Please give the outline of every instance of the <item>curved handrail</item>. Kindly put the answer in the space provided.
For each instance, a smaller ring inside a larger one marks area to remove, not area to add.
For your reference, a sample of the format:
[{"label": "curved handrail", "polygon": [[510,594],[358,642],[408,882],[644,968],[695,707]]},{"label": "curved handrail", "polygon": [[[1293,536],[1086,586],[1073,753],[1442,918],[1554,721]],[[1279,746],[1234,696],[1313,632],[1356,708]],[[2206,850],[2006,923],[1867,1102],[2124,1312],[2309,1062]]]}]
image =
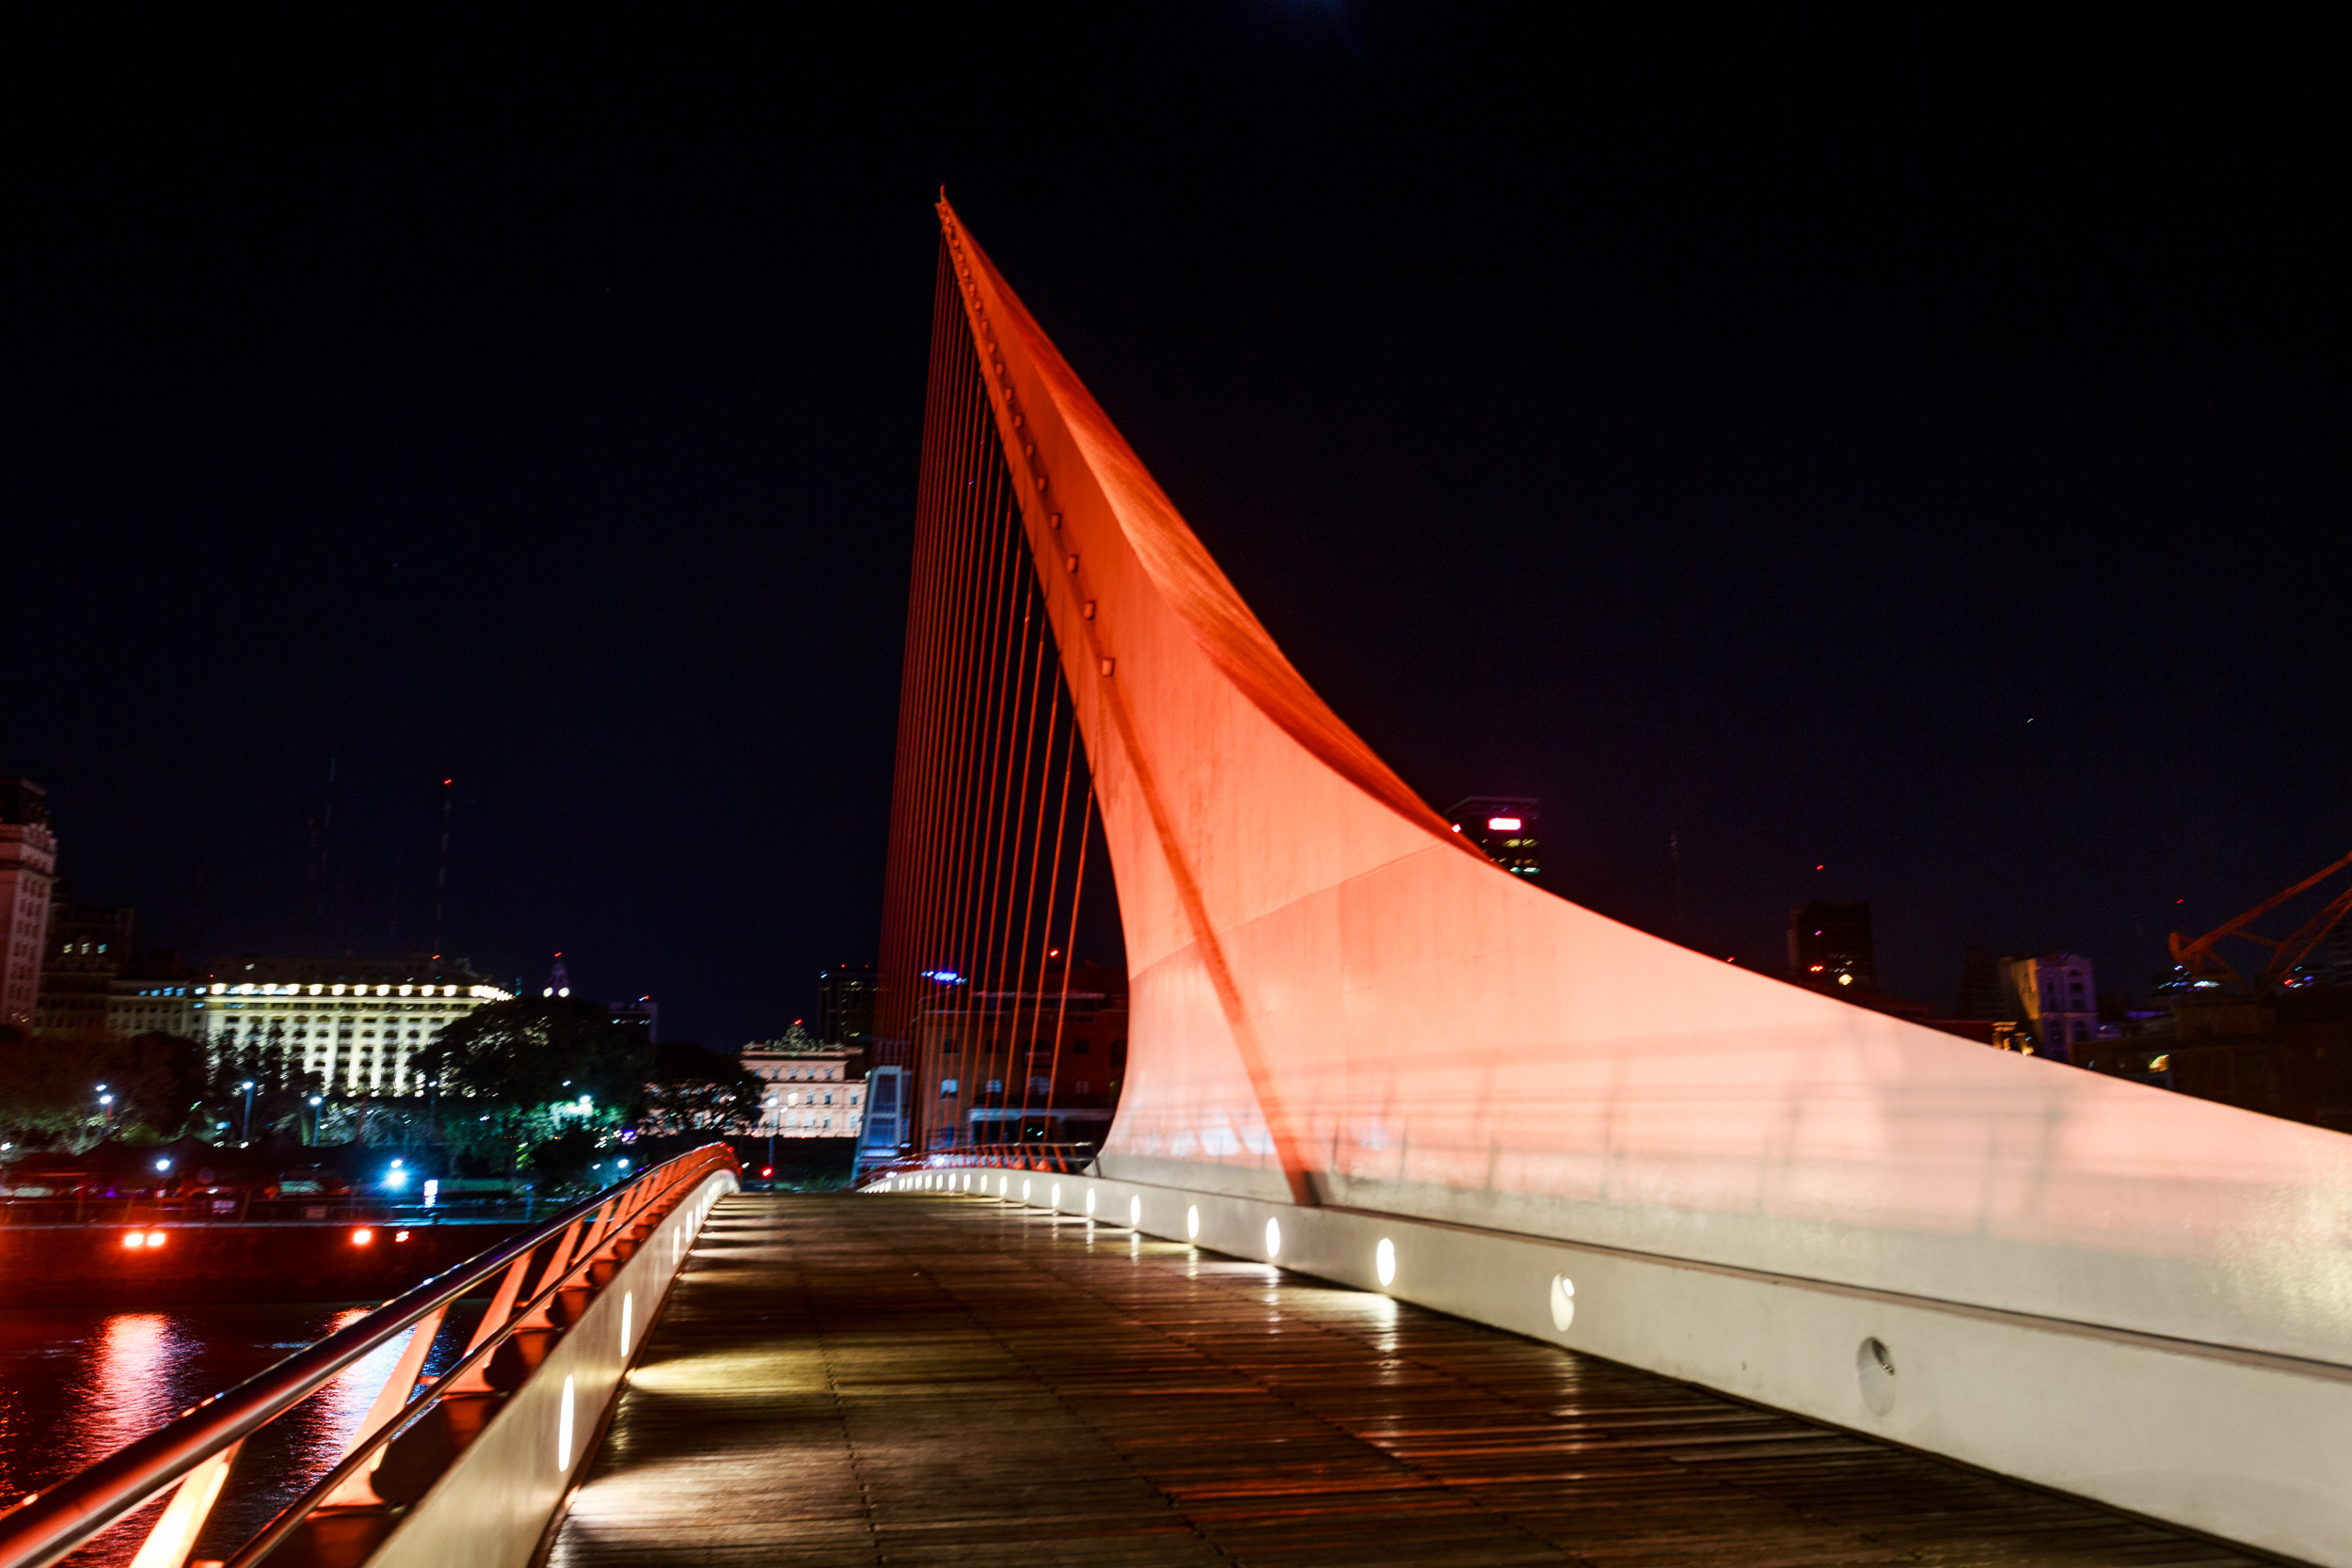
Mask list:
[{"label": "curved handrail", "polygon": [[[469,1373],[485,1367],[518,1326],[528,1323],[605,1258],[602,1247],[584,1246],[564,1270],[527,1300],[518,1301],[508,1313],[503,1329],[487,1335],[437,1376],[432,1392],[409,1399],[390,1421],[355,1444],[342,1461],[224,1560],[220,1568],[247,1568],[260,1562],[308,1517],[354,1477],[370,1469],[376,1455],[433,1410],[444,1392],[462,1390]],[[732,1161],[723,1146],[706,1146],[680,1160],[707,1156],[704,1172],[686,1171],[669,1182],[665,1192],[682,1191],[698,1176]],[[661,1199],[657,1193],[628,1212],[613,1214],[606,1233],[608,1238],[621,1234],[624,1225]],[[612,1188],[597,1196],[609,1203]]]},{"label": "curved handrail", "polygon": [[1032,1170],[1067,1175],[1082,1175],[1100,1154],[1098,1145],[1081,1142],[1065,1144],[1022,1143],[960,1146],[921,1154],[908,1154],[895,1160],[871,1165],[852,1184],[861,1189],[906,1174],[933,1170],[980,1167]]},{"label": "curved handrail", "polygon": [[[666,1192],[687,1175],[690,1162],[715,1168],[733,1156],[724,1145],[712,1145],[689,1152],[576,1203],[522,1236],[515,1237],[419,1285],[349,1325],[239,1384],[193,1406],[183,1416],[58,1483],[0,1518],[0,1568],[43,1568],[156,1497],[201,1464],[299,1403],[363,1357],[540,1246],[563,1228],[590,1219],[622,1194],[657,1184]],[[407,1425],[417,1411],[405,1410],[386,1431]],[[570,1268],[552,1289],[568,1282]]]}]

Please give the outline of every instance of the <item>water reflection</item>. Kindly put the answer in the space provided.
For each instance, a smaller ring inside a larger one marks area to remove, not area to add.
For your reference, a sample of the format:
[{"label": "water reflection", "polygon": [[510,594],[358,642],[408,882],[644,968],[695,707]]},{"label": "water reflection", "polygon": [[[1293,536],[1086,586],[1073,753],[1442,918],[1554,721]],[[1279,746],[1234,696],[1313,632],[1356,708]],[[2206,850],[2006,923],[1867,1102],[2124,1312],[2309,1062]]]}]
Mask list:
[{"label": "water reflection", "polygon": [[[208,1396],[218,1393],[363,1315],[366,1308],[308,1306],[193,1307],[162,1313],[70,1307],[0,1309],[0,1507],[11,1505],[145,1434]],[[334,1465],[390,1371],[402,1346],[397,1338],[342,1373],[321,1393],[248,1439],[196,1555],[222,1558]],[[65,1560],[78,1568],[118,1568],[130,1560],[161,1506],[160,1501]],[[427,1360],[427,1371],[437,1371],[462,1343],[462,1327],[453,1323]]]}]

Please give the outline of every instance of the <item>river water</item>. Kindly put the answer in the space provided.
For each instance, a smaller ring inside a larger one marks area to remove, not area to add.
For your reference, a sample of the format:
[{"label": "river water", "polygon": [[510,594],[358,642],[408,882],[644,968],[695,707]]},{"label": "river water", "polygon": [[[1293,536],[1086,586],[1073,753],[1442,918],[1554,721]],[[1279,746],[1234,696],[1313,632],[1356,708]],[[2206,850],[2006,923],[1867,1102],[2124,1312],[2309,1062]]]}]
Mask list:
[{"label": "river water", "polygon": [[[0,1511],[152,1431],[205,1397],[218,1393],[365,1314],[365,1306],[260,1305],[129,1311],[90,1307],[0,1308]],[[404,1341],[397,1337],[246,1442],[195,1558],[223,1558],[333,1466],[390,1371]],[[78,1568],[116,1568],[131,1560],[161,1505],[156,1503],[68,1559]],[[442,1334],[425,1370],[450,1358],[455,1324]]]}]

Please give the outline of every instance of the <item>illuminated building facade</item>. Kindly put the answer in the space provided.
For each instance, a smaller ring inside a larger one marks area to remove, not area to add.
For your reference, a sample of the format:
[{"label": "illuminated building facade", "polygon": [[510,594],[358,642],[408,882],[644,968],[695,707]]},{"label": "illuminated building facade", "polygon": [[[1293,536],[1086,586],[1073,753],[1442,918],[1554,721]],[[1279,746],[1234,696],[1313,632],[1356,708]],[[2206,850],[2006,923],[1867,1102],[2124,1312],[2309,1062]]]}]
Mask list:
[{"label": "illuminated building facade", "polygon": [[1870,906],[1869,901],[1839,902],[1819,899],[1791,910],[1788,926],[1788,964],[1791,976],[1868,991],[1878,990]]},{"label": "illuminated building facade", "polygon": [[1126,1071],[1128,1010],[1125,977],[1113,970],[1082,962],[1071,969],[1064,986],[1061,963],[1048,961],[1038,990],[972,991],[961,986],[947,987],[919,1019],[920,1059],[929,1065],[930,1128],[933,1148],[1025,1142],[1101,1144],[1113,1119]]},{"label": "illuminated building facade", "polygon": [[2005,995],[2031,1031],[2042,1054],[2068,1061],[2076,1059],[2084,1046],[2120,1032],[2112,1028],[2101,1033],[2091,961],[2080,954],[2055,950],[2037,958],[2009,958],[2002,964]]},{"label": "illuminated building facade", "polygon": [[130,1038],[148,1034],[168,1034],[189,1038],[199,1038],[196,1022],[199,995],[210,986],[198,984],[200,977],[171,953],[145,954],[131,960],[109,983],[105,1031],[113,1037]]},{"label": "illuminated building facade", "polygon": [[511,1000],[511,993],[487,982],[464,960],[441,961],[419,956],[389,959],[249,960],[221,969],[199,985],[193,1006],[194,1033],[217,1053],[252,1048],[284,1053],[289,1069],[318,1075],[331,1093],[345,1097],[415,1095],[424,1090],[414,1059],[448,1026],[485,1003]]},{"label": "illuminated building facade", "polygon": [[1515,876],[1533,879],[1541,873],[1538,840],[1539,802],[1535,798],[1474,797],[1456,803],[1446,815],[1454,832],[1482,850],[1487,857]]},{"label": "illuminated building facade", "polygon": [[36,1034],[45,1039],[126,1039],[154,1033],[196,1037],[196,1000],[204,990],[198,974],[170,953],[139,954],[135,909],[74,906],[60,895],[52,910],[47,955],[40,978]]},{"label": "illuminated building facade", "polygon": [[651,996],[642,996],[632,1001],[613,1002],[607,1005],[608,1016],[612,1022],[626,1028],[641,1031],[646,1043],[654,1043],[659,1040],[658,1029],[659,1005]]},{"label": "illuminated building facade", "polygon": [[116,977],[129,965],[135,952],[135,911],[130,908],[75,906],[64,897],[65,884],[59,881],[50,918],[45,958],[40,980],[35,1025],[37,1034],[44,1038],[103,1037],[116,1032],[110,1015],[111,993]]},{"label": "illuminated building facade", "polygon": [[842,964],[829,967],[820,973],[818,1038],[827,1043],[860,1048],[869,1046],[873,1039],[878,977],[872,964]]},{"label": "illuminated building facade", "polygon": [[40,974],[45,955],[56,860],[56,843],[48,824],[45,791],[39,785],[19,776],[0,775],[0,1025],[32,1026],[36,1020]]},{"label": "illuminated building facade", "polygon": [[739,1054],[743,1067],[767,1083],[756,1135],[794,1138],[845,1138],[856,1136],[861,1129],[866,1085],[853,1074],[853,1049],[818,1044],[797,1025],[778,1040],[746,1046]]}]

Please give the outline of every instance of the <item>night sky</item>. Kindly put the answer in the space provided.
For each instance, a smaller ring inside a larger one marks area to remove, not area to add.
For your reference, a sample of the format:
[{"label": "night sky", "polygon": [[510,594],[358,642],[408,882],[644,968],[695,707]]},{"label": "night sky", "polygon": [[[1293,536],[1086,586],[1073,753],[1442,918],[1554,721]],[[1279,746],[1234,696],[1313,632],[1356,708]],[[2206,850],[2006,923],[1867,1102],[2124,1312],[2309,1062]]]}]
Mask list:
[{"label": "night sky", "polygon": [[[813,1012],[818,966],[874,957],[941,183],[1310,681],[1438,808],[1472,792],[1543,797],[1547,886],[1610,914],[1776,970],[1788,905],[1816,895],[1873,899],[1886,988],[1949,1006],[1964,944],[2087,951],[2106,989],[2146,990],[2172,927],[2200,930],[2352,847],[2352,744],[2346,743],[2344,118],[2334,39],[2116,8],[2073,30],[1961,7],[1787,17],[1645,7],[1502,9],[1245,2],[1044,12],[870,8],[874,31],[614,31],[575,13],[529,37],[440,30],[405,12],[365,33],[33,32],[8,21],[0,435],[0,766],[47,784],[76,899],[137,905],[148,943],[207,953],[428,947],[440,779],[456,780],[446,949],[537,986],[557,948],[585,992],[659,998],[666,1033],[730,1047]],[[324,810],[338,768],[324,911],[303,930],[307,822]]]}]

